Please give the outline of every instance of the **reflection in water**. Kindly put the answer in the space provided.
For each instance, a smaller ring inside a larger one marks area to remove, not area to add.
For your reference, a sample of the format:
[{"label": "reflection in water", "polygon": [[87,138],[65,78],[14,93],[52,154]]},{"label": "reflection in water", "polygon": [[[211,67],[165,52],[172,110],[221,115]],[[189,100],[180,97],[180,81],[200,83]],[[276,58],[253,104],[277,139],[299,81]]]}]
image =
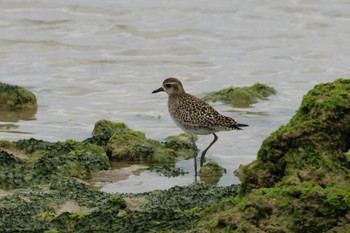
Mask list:
[{"label": "reflection in water", "polygon": [[[18,134],[30,134],[32,133],[16,130],[14,130],[19,128],[19,125],[10,123],[7,122],[18,122],[21,120],[29,121],[30,120],[36,120],[35,116],[37,112],[37,108],[35,107],[36,108],[31,108],[23,110],[10,111],[0,110],[0,132],[4,132]],[[5,122],[6,123],[1,123],[1,122]]]},{"label": "reflection in water", "polygon": [[8,131],[19,128],[19,126],[14,124],[0,124],[0,131]]},{"label": "reflection in water", "polygon": [[35,115],[37,112],[37,108],[29,108],[31,109],[21,110],[11,111],[7,111],[1,110],[0,113],[0,122],[17,122],[20,120],[35,120]]}]

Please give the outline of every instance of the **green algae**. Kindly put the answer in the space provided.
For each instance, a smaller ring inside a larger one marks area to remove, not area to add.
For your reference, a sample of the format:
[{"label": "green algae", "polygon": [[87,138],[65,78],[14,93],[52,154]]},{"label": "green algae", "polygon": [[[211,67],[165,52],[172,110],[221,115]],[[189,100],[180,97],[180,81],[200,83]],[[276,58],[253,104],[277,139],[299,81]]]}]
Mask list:
[{"label": "green algae", "polygon": [[25,89],[25,88],[0,82],[0,121],[15,122],[19,120],[29,120],[33,118],[37,111],[37,101],[35,95],[30,91]]},{"label": "green algae", "polygon": [[91,138],[85,140],[85,142],[93,143],[102,147],[105,149],[107,154],[111,160],[118,161],[134,161],[156,163],[174,163],[180,157],[190,158],[193,154],[189,136],[185,135],[173,136],[169,137],[162,143],[156,140],[150,139],[146,137],[145,133],[131,129],[124,123],[120,122],[113,122],[106,120],[100,120],[95,125]]},{"label": "green algae", "polygon": [[324,232],[338,226],[346,225],[350,207],[349,199],[350,191],[349,186],[327,187],[323,187],[313,182],[303,182],[293,186],[278,185],[272,188],[265,188],[255,189],[243,196],[237,196],[234,198],[228,198],[206,210],[208,214],[198,222],[197,228],[202,228],[209,229],[213,232],[245,232],[249,231],[276,232]]},{"label": "green algae", "polygon": [[176,156],[175,151],[171,149],[165,148],[165,146],[158,141],[150,139],[147,139],[144,133],[137,131],[133,131],[126,134],[118,135],[113,135],[110,139],[107,146],[107,153],[112,160],[121,161],[142,161],[153,162],[166,163],[175,162]]},{"label": "green algae", "polygon": [[217,162],[213,161],[209,161],[209,162],[205,164],[200,168],[199,172],[200,180],[210,184],[217,184],[225,172],[226,174],[226,169],[225,169],[218,164]]},{"label": "green algae", "polygon": [[248,107],[253,104],[257,103],[258,99],[265,99],[271,95],[276,94],[276,90],[272,87],[270,87],[264,84],[256,83],[249,87],[237,87],[231,86],[225,89],[216,92],[212,92],[205,95],[204,100],[213,102],[220,101],[224,103],[229,104],[236,107]]},{"label": "green algae", "polygon": [[123,134],[127,133],[131,130],[125,123],[121,122],[114,122],[106,120],[98,120],[100,121],[96,122],[92,133],[93,136],[102,136],[106,135],[106,136],[110,137],[115,134],[120,135],[118,134]]},{"label": "green algae", "polygon": [[18,231],[23,232],[42,232],[45,230],[54,229],[58,229],[61,227],[55,227],[53,223],[60,215],[71,214],[69,210],[65,210],[69,212],[60,213],[60,206],[68,201],[74,203],[81,208],[91,210],[101,205],[106,206],[106,201],[109,197],[109,195],[96,191],[89,190],[85,185],[72,178],[57,175],[56,177],[52,177],[51,182],[47,182],[44,186],[33,184],[28,184],[28,189],[14,189],[12,194],[0,199],[0,229],[4,232],[14,232]]},{"label": "green algae", "polygon": [[[193,158],[193,146],[192,144],[190,135],[185,133],[180,133],[182,134],[167,137],[163,142],[164,146],[167,148],[173,149],[176,153],[178,157],[183,157],[181,158],[188,159]],[[195,136],[195,140],[197,140],[197,138],[199,137]]]},{"label": "green algae", "polygon": [[332,83],[320,84],[306,94],[299,109],[287,125],[281,127],[275,132],[265,139],[259,151],[257,160],[248,165],[242,167],[236,173],[241,177],[243,188],[248,189],[263,187],[271,187],[283,179],[298,182],[313,180],[321,185],[327,185],[334,182],[340,184],[345,182],[349,177],[349,169],[350,167],[345,154],[350,148],[350,79],[339,79]]},{"label": "green algae", "polygon": [[[11,195],[0,199],[0,228],[6,232],[22,231],[51,232],[135,232],[158,232],[181,231],[189,230],[200,217],[203,209],[224,198],[237,194],[237,186],[219,187],[199,183],[186,187],[176,187],[163,191],[158,191],[140,194],[106,194],[101,192],[89,190],[85,185],[71,178],[59,179],[54,183],[48,184],[44,191],[32,185],[31,191],[17,190]],[[68,210],[61,213],[59,208],[67,202],[75,203],[80,209]],[[139,209],[129,208],[131,201],[144,199]]]},{"label": "green algae", "polygon": [[264,141],[258,153],[258,159],[247,165],[242,166],[235,172],[242,181],[240,195],[233,198],[227,198],[205,210],[205,214],[195,227],[213,232],[346,232],[350,230],[350,184],[348,155],[350,146],[350,79],[339,79],[331,83],[319,84],[306,94],[299,109],[287,125],[281,127]]},{"label": "green algae", "polygon": [[0,83],[0,110],[12,111],[16,110],[27,109],[37,108],[36,98],[34,94],[31,92],[21,87],[15,85],[5,84],[1,82]]},{"label": "green algae", "polygon": [[95,145],[87,143],[76,142],[72,140],[68,140],[65,142],[57,142],[55,143],[32,139],[22,140],[14,142],[0,143],[15,151],[24,153],[29,157],[25,159],[16,158],[13,154],[6,151],[0,151],[0,187],[5,189],[20,188],[26,187],[29,183],[41,183],[49,181],[52,177],[58,174],[68,176],[87,179],[92,177],[96,172],[110,167],[108,157],[103,149]]}]

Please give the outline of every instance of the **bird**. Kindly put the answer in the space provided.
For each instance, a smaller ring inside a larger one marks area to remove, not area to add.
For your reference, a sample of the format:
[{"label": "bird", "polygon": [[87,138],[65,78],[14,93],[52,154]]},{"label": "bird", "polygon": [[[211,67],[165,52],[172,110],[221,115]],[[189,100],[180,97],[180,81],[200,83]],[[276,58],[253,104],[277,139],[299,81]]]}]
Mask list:
[{"label": "bird", "polygon": [[190,94],[186,93],[181,82],[177,78],[171,77],[164,80],[161,87],[153,91],[152,94],[160,92],[166,92],[168,95],[168,110],[173,120],[177,126],[190,135],[195,157],[198,155],[198,148],[196,145],[194,135],[206,135],[213,134],[214,138],[213,140],[201,154],[201,167],[205,160],[205,156],[208,150],[218,139],[217,132],[221,131],[238,130],[242,130],[242,127],[246,127],[249,125],[238,123],[237,121],[230,117],[222,115],[206,102],[203,100]]}]

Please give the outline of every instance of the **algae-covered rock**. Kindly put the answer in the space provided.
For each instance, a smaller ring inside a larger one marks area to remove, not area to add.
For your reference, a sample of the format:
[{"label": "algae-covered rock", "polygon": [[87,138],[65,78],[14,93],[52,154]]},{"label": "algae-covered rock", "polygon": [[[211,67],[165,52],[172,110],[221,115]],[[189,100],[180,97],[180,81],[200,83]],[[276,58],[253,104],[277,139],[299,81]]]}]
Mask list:
[{"label": "algae-covered rock", "polygon": [[204,100],[213,102],[220,101],[233,106],[238,107],[248,107],[252,104],[257,103],[258,99],[265,99],[269,96],[276,93],[275,89],[264,84],[256,83],[249,87],[237,87],[231,86],[225,89],[216,92],[212,92],[205,95]]},{"label": "algae-covered rock", "polygon": [[106,120],[98,120],[100,121],[96,122],[92,133],[93,136],[106,136],[110,137],[115,134],[123,134],[127,133],[131,130],[125,123],[121,122],[114,122]]},{"label": "algae-covered rock", "polygon": [[236,231],[237,232],[339,232],[332,229],[342,228],[350,230],[349,225],[350,204],[348,200],[350,196],[350,190],[349,186],[323,187],[313,182],[306,181],[293,186],[281,185],[277,185],[271,188],[265,188],[255,189],[244,195],[228,198],[214,205],[207,210],[207,214],[199,222],[196,228],[201,228],[208,229],[212,232],[220,232],[220,229],[224,229],[228,232]]},{"label": "algae-covered rock", "polygon": [[240,195],[235,197],[226,199],[212,206],[198,223],[196,228],[207,229],[211,232],[229,231],[243,232],[350,232],[350,175],[349,151],[350,145],[350,79],[339,79],[332,83],[319,84],[306,94],[298,111],[288,124],[270,135],[263,143],[259,151],[257,160],[245,166],[241,166],[236,173],[242,181],[242,191]]},{"label": "algae-covered rock", "polygon": [[[101,148],[93,144],[77,142],[73,140],[68,140],[65,142],[57,142],[55,143],[33,139],[21,140],[9,144],[2,142],[1,145],[7,145],[7,148],[11,148],[11,151],[0,151],[0,188],[18,188],[25,187],[32,183],[38,183],[47,182],[57,175],[61,175],[70,176],[78,178],[90,178],[95,173],[101,170],[109,168],[109,161],[105,151]],[[27,155],[26,159],[22,159],[18,158],[17,153],[23,153]]]},{"label": "algae-covered rock", "polygon": [[[0,198],[0,228],[2,232],[175,232],[189,230],[200,217],[203,209],[224,198],[236,195],[238,191],[238,186],[220,187],[197,183],[187,187],[175,187],[168,190],[137,194],[108,194],[92,190],[77,180],[67,177],[58,177],[54,182],[50,182],[45,186],[31,186],[29,190],[22,189],[14,190],[12,194]],[[137,209],[132,201],[136,201]]]},{"label": "algae-covered rock", "polygon": [[[181,133],[181,134],[173,136],[170,136],[165,139],[163,143],[164,144],[166,148],[170,148],[176,151],[177,156],[182,157],[185,159],[188,159],[193,158],[193,146],[191,140],[190,135],[189,135],[185,133]],[[195,140],[197,140],[197,136],[196,135]]]},{"label": "algae-covered rock", "polygon": [[125,123],[121,122],[114,122],[106,120],[103,119],[96,122],[92,133],[92,137],[85,140],[85,142],[87,142],[101,146],[106,149],[107,144],[111,137],[115,134],[119,135],[128,133],[128,132],[132,131]]},{"label": "algae-covered rock", "polygon": [[4,121],[15,122],[21,119],[26,120],[32,119],[36,113],[37,109],[37,103],[35,95],[30,91],[18,86],[6,84],[0,82],[0,121]]},{"label": "algae-covered rock", "polygon": [[[11,194],[0,198],[0,226],[1,232],[43,232],[46,230],[60,229],[58,232],[69,232],[70,221],[59,222],[59,216],[69,215],[71,221],[76,221],[92,212],[96,208],[103,206],[103,208],[110,209],[111,204],[108,202],[110,195],[88,189],[84,184],[70,177],[63,177],[58,174],[49,182],[44,185],[39,185],[28,182],[27,189],[16,189],[11,191]],[[115,209],[119,209],[126,208],[121,205],[114,203]]]},{"label": "algae-covered rock", "polygon": [[[101,146],[105,149],[108,155],[112,160],[119,161],[137,161],[150,162],[169,163],[173,163],[177,157],[185,156],[189,153],[190,145],[182,139],[176,139],[175,137],[168,139],[163,143],[159,142],[159,141],[147,138],[143,132],[130,129],[125,123],[119,122],[113,122],[106,120],[100,120],[95,125],[93,132],[93,137],[84,141]],[[184,135],[183,138],[187,138]]]},{"label": "algae-covered rock", "polygon": [[144,133],[137,131],[131,131],[126,134],[116,135],[112,136],[108,144],[107,148],[107,152],[111,158],[111,159],[119,161],[121,160],[130,161],[138,161],[159,162],[166,163],[175,161],[176,155],[175,151],[171,149],[165,148],[165,146],[158,141],[150,139],[147,139]]},{"label": "algae-covered rock", "polygon": [[345,184],[349,176],[349,171],[350,165],[345,153],[349,150],[350,146],[350,79],[339,79],[332,83],[319,84],[305,95],[301,105],[297,112],[287,125],[281,127],[275,132],[265,139],[259,151],[257,160],[245,166],[241,166],[236,173],[240,178],[245,189],[249,189],[263,187],[271,187],[283,179],[287,182],[296,183],[304,181],[314,181],[319,184],[325,186],[333,183],[340,184]]},{"label": "algae-covered rock", "polygon": [[[179,232],[191,229],[195,221],[199,219],[201,210],[222,199],[229,196],[237,194],[237,186],[219,187],[203,184],[194,184],[187,187],[174,187],[168,190],[151,192],[140,194],[125,194],[115,198],[117,201],[117,208],[111,209],[100,204],[98,208],[94,208],[93,212],[81,219],[72,221],[66,216],[60,216],[50,223],[65,233],[70,226],[69,230],[73,232],[78,232],[82,230],[90,232]],[[134,198],[138,201],[142,198],[144,204],[135,210],[128,207]],[[128,198],[126,208],[119,204],[124,198]]]},{"label": "algae-covered rock", "polygon": [[21,87],[0,82],[0,110],[3,111],[3,110],[10,111],[24,109],[28,109],[37,108],[36,98],[34,94],[31,92]]},{"label": "algae-covered rock", "polygon": [[226,169],[225,169],[218,164],[217,162],[213,161],[209,161],[209,162],[205,164],[201,167],[199,171],[199,175],[202,181],[212,184],[216,184],[220,179],[226,171]]}]

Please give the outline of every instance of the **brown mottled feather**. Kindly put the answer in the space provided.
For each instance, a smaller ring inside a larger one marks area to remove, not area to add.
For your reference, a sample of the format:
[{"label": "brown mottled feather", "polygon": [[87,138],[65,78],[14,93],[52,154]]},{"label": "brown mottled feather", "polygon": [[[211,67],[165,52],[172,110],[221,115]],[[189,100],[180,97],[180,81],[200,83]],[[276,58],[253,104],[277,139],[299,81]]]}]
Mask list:
[{"label": "brown mottled feather", "polygon": [[205,155],[208,150],[218,139],[216,132],[236,129],[241,131],[240,127],[249,126],[247,125],[237,123],[233,118],[222,115],[218,112],[206,102],[198,98],[186,93],[180,81],[175,78],[169,78],[164,81],[162,87],[155,90],[152,93],[164,91],[168,94],[168,109],[170,114],[174,121],[181,129],[190,134],[194,150],[194,156],[196,159],[197,153],[197,147],[193,135],[197,134],[201,135],[212,134],[214,135],[214,139],[202,153],[201,158],[201,165],[203,165],[205,159]]},{"label": "brown mottled feather", "polygon": [[180,95],[173,95],[169,96],[168,105],[169,110],[170,114],[175,122],[182,128],[186,131],[195,131],[195,134],[208,134],[219,131],[226,130],[238,129],[237,122],[233,119],[229,117],[224,116],[219,113],[212,107],[204,101],[198,98],[186,93]]},{"label": "brown mottled feather", "polygon": [[196,97],[186,93],[180,81],[175,78],[169,78],[163,81],[163,87],[153,92],[165,91],[169,95],[168,102],[168,106],[169,112],[173,119],[176,124],[185,131],[191,134],[209,134],[225,130],[241,130],[240,126],[247,126],[243,124],[238,124],[235,120],[230,117],[224,116],[219,113],[212,107],[204,101]]}]

